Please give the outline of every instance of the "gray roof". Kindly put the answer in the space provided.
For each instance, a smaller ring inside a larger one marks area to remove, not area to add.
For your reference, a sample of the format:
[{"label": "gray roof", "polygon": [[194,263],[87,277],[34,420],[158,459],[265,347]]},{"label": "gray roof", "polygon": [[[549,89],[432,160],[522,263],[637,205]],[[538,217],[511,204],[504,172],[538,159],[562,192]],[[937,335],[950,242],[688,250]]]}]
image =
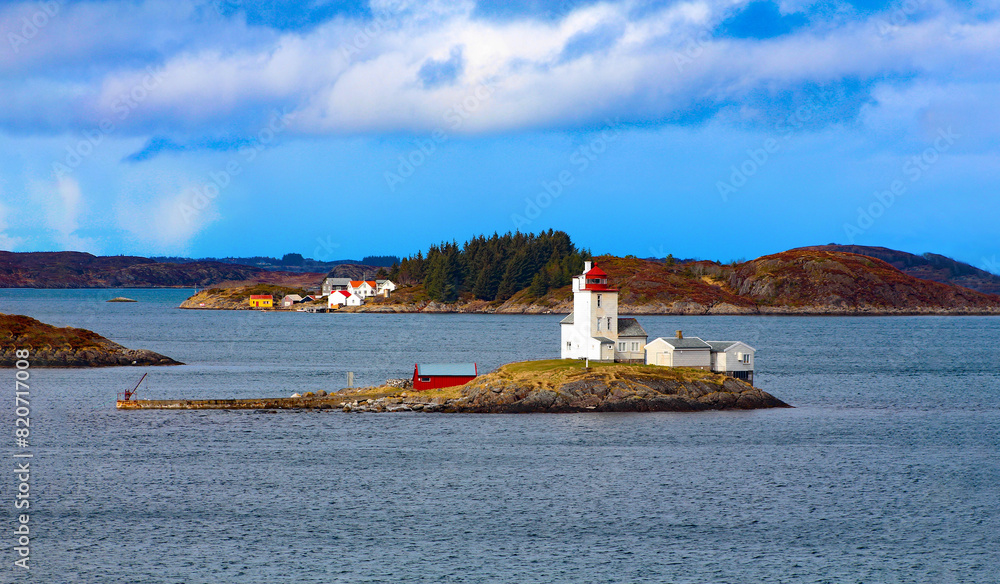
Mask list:
[{"label": "gray roof", "polygon": [[560,324],[574,324],[574,313],[571,312],[570,314],[560,321]]},{"label": "gray roof", "polygon": [[741,341],[707,341],[711,347],[713,352],[723,352],[727,350],[737,343],[742,343],[752,351],[755,351],[755,349],[746,344]]},{"label": "gray roof", "polygon": [[346,286],[353,280],[350,278],[336,278],[328,277],[323,281],[332,285],[339,285]]},{"label": "gray roof", "polygon": [[477,376],[476,363],[457,363],[435,364],[418,364],[416,366],[418,376]]},{"label": "gray roof", "polygon": [[738,342],[736,341],[707,341],[711,348],[712,352],[723,352]]},{"label": "gray roof", "polygon": [[710,345],[698,337],[685,337],[679,339],[675,337],[661,337],[661,339],[672,346],[676,349],[711,349]]},{"label": "gray roof", "polygon": [[594,339],[599,341],[602,344],[614,344],[614,341],[608,338],[604,337],[594,337]]},{"label": "gray roof", "polygon": [[647,333],[635,318],[618,318],[618,337],[648,337]]}]

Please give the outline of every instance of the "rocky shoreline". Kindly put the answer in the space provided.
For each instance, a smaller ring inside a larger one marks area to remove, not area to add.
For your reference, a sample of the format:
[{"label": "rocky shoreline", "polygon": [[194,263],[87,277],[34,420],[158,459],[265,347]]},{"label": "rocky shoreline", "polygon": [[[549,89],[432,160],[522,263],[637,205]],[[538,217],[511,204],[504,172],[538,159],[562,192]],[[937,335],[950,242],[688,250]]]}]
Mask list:
[{"label": "rocky shoreline", "polygon": [[[869,306],[848,307],[827,305],[805,306],[738,306],[726,303],[706,305],[695,302],[678,301],[669,304],[655,303],[636,305],[624,303],[619,305],[619,315],[709,316],[716,315],[771,316],[893,316],[1000,315],[1000,307],[966,307],[934,308],[924,307],[897,309]],[[334,312],[381,313],[419,313],[440,314],[459,313],[482,314],[569,314],[572,310],[572,300],[553,304],[544,304],[509,302],[498,305],[484,302],[450,303],[425,302],[401,304],[382,303],[340,309]]]},{"label": "rocky shoreline", "polygon": [[[716,315],[727,316],[904,316],[983,316],[1000,315],[1000,307],[953,307],[949,308],[925,307],[890,309],[874,306],[849,307],[828,305],[804,306],[739,306],[727,303],[705,305],[697,302],[678,301],[671,303],[652,303],[639,305],[624,303],[619,305],[619,315],[710,316]],[[329,312],[350,313],[402,314],[411,313],[442,314],[569,314],[572,310],[572,299],[555,303],[527,303],[510,301],[500,304],[483,301],[444,303],[429,301],[410,303],[377,302],[357,307],[341,307]],[[240,302],[204,302],[204,297],[196,300],[192,297],[178,307],[185,309],[216,310],[254,310]],[[296,311],[297,307],[286,309],[274,308],[275,311]]]}]

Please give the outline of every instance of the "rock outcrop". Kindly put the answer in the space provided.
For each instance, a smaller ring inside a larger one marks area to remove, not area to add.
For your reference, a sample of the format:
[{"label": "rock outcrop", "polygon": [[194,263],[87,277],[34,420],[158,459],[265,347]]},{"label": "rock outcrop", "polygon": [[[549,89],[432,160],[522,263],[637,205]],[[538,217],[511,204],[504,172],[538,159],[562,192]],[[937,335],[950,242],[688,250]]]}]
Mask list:
[{"label": "rock outcrop", "polygon": [[569,360],[548,360],[507,364],[460,387],[422,392],[388,393],[384,387],[369,390],[349,390],[330,396],[343,397],[340,405],[345,411],[378,412],[415,411],[457,413],[531,413],[600,412],[638,412],[657,411],[690,412],[709,410],[741,410],[792,407],[779,399],[743,381],[702,370],[627,364],[596,364],[586,369],[581,362]]},{"label": "rock outcrop", "polygon": [[178,361],[152,351],[139,349],[129,349],[89,330],[68,327],[62,328],[52,326],[26,316],[0,314],[0,367],[14,367],[19,358],[17,351],[28,350],[28,361],[31,367],[82,367],[180,365]]}]

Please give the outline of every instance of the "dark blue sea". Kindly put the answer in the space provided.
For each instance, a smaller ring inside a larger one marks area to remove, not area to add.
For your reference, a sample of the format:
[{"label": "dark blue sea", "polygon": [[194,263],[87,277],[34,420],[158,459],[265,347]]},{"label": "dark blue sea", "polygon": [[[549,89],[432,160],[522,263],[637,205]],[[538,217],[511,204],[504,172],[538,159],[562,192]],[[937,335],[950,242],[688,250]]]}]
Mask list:
[{"label": "dark blue sea", "polygon": [[[535,415],[347,414],[340,412],[117,412],[114,396],[150,373],[138,396],[152,399],[269,396],[343,388],[350,370],[361,385],[411,375],[414,362],[475,361],[482,372],[513,360],[557,357],[560,316],[315,314],[178,310],[191,290],[0,290],[0,312],[25,314],[55,325],[87,327],[129,347],[151,349],[187,363],[173,368],[31,369],[31,572],[15,568],[15,473],[0,472],[0,548],[4,557],[0,582],[91,583],[563,582],[568,583],[995,583],[1000,564],[1000,317],[641,317],[652,339],[682,329],[687,336],[746,341],[757,349],[756,384],[796,408],[753,412]],[[14,468],[14,370],[5,369],[6,405],[0,418],[8,437],[4,468]],[[118,294],[138,299],[134,304],[104,303]]]}]

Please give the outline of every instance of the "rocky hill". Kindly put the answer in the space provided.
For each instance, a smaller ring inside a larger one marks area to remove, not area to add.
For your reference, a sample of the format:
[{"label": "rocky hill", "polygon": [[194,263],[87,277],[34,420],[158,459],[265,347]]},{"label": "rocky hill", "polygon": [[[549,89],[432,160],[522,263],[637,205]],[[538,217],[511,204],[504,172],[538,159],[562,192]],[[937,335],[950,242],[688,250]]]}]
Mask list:
[{"label": "rocky hill", "polygon": [[588,367],[575,360],[544,360],[507,364],[460,387],[420,392],[374,388],[341,391],[326,399],[349,411],[430,411],[480,413],[532,413],[673,411],[678,412],[789,407],[786,403],[743,381],[702,370],[627,364],[593,363]]},{"label": "rocky hill", "polygon": [[284,277],[319,283],[323,274],[292,274],[264,270],[260,268],[216,262],[160,263],[148,258],[132,256],[100,256],[79,252],[38,252],[20,253],[0,251],[0,288],[142,288],[165,287],[204,287],[227,282],[273,282]]},{"label": "rocky hill", "polygon": [[883,260],[902,272],[917,278],[966,287],[981,292],[992,294],[1000,294],[1000,276],[965,263],[938,254],[928,253],[921,255],[880,247],[828,244],[828,245],[799,248],[791,251],[808,250],[845,252],[863,255]]},{"label": "rocky hill", "polygon": [[29,353],[28,361],[31,367],[90,367],[132,365],[142,366],[157,365],[180,365],[181,363],[152,351],[128,349],[89,330],[68,327],[62,328],[52,326],[26,316],[0,314],[0,367],[14,367],[18,359],[16,351],[28,349]]},{"label": "rocky hill", "polygon": [[904,273],[882,260],[850,253],[813,250],[797,250],[762,257],[735,267],[728,281],[729,288],[741,296],[752,300],[763,310],[770,312],[811,312],[816,310],[833,313],[1000,313],[1000,297],[957,286],[916,278]]}]

